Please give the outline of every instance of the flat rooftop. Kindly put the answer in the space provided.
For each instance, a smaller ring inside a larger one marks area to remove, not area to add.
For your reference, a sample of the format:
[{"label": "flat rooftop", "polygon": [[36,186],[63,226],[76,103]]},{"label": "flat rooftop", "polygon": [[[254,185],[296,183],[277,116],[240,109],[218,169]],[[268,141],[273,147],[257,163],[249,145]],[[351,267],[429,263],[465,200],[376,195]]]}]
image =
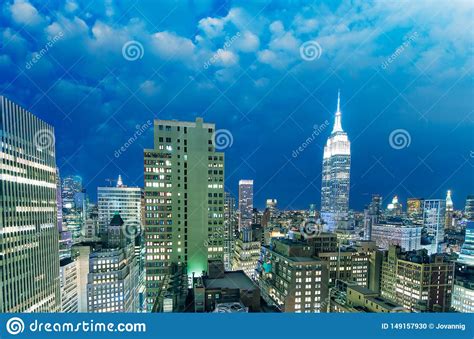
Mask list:
[{"label": "flat rooftop", "polygon": [[225,272],[223,278],[213,278],[203,277],[203,283],[206,289],[225,288],[233,289],[254,290],[258,289],[254,282],[242,271],[233,271],[231,272]]}]

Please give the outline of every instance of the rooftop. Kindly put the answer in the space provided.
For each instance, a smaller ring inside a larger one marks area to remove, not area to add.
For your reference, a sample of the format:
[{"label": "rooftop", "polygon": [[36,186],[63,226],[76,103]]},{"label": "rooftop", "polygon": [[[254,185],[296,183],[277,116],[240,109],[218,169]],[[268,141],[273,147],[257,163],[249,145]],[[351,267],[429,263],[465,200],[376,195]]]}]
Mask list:
[{"label": "rooftop", "polygon": [[247,275],[242,271],[234,271],[230,272],[224,272],[224,278],[218,278],[212,279],[207,277],[203,277],[203,283],[206,289],[222,288],[237,289],[235,288],[246,290],[255,290],[258,288]]}]

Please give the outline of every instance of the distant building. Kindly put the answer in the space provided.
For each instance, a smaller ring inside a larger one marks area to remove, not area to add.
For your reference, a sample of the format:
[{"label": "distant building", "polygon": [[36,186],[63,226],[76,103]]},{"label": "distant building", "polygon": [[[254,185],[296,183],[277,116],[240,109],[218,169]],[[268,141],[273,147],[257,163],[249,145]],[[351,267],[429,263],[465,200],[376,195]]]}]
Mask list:
[{"label": "distant building", "polygon": [[[75,207],[75,194],[83,192],[83,184],[82,177],[75,175],[70,175],[63,178],[62,183],[62,204],[64,209],[70,209]],[[76,206],[79,208],[82,206]]]},{"label": "distant building", "polygon": [[464,212],[465,217],[469,220],[474,221],[474,195],[468,195],[466,200]]},{"label": "distant building", "polygon": [[235,245],[237,228],[236,209],[236,202],[234,197],[229,192],[225,192],[224,207],[224,261],[225,269],[230,271],[232,266],[232,261]]},{"label": "distant building", "polygon": [[239,231],[246,227],[250,227],[253,221],[253,180],[240,180],[239,183]]},{"label": "distant building", "polygon": [[401,246],[403,250],[408,251],[421,249],[421,242],[422,226],[413,225],[407,224],[401,220],[396,220],[391,219],[375,224],[372,228],[372,240],[375,241],[378,246],[383,249],[388,249],[390,245],[397,245]]},{"label": "distant building", "polygon": [[235,246],[232,263],[232,271],[243,270],[248,277],[254,279],[255,275],[255,272],[261,251],[262,239],[263,234],[260,225],[252,225],[252,227],[242,229],[239,237],[236,241]]},{"label": "distant building", "polygon": [[402,305],[413,312],[446,312],[450,310],[454,273],[454,263],[449,260],[446,255],[435,254],[430,256],[425,250],[406,252],[402,252],[401,248],[396,246],[390,246],[389,251],[387,252],[382,265],[381,296]]},{"label": "distant building", "polygon": [[407,203],[407,216],[414,222],[418,223],[422,223],[423,217],[423,215],[424,199],[420,198],[408,198]]},{"label": "distant building", "polygon": [[389,216],[396,217],[401,216],[403,211],[403,207],[401,203],[398,200],[398,196],[394,196],[391,203],[387,205],[387,213]]},{"label": "distant building", "polygon": [[364,240],[371,240],[372,234],[372,229],[373,225],[379,221],[381,213],[382,207],[382,199],[380,195],[373,195],[372,200],[368,207],[364,211]]},{"label": "distant building", "polygon": [[446,208],[445,225],[445,229],[452,229],[454,228],[453,219],[454,208],[450,190],[447,191],[446,202]]},{"label": "distant building", "polygon": [[428,235],[432,238],[432,242],[430,247],[428,250],[430,254],[440,252],[440,244],[444,242],[444,236],[445,234],[444,229],[445,225],[446,205],[446,201],[442,199],[431,199],[424,201],[423,214],[423,225]]},{"label": "distant building", "polygon": [[292,241],[288,239],[276,239],[271,246],[265,246],[262,250],[263,253],[260,274],[258,279],[261,291],[263,297],[269,305],[274,305],[283,312],[308,313],[327,312],[328,282],[328,273],[327,264],[318,258],[312,257],[312,247],[303,242],[297,241]]},{"label": "distant building", "polygon": [[461,248],[460,255],[458,259],[458,262],[462,263],[467,265],[474,266],[474,221],[469,221],[471,222],[467,222],[465,233],[465,237],[464,242]]},{"label": "distant building", "polygon": [[98,208],[99,234],[103,235],[107,232],[106,229],[115,214],[119,213],[123,220],[129,232],[137,235],[141,232],[142,216],[141,206],[142,190],[140,187],[129,187],[124,185],[120,175],[116,187],[98,187],[97,191],[98,203]]}]

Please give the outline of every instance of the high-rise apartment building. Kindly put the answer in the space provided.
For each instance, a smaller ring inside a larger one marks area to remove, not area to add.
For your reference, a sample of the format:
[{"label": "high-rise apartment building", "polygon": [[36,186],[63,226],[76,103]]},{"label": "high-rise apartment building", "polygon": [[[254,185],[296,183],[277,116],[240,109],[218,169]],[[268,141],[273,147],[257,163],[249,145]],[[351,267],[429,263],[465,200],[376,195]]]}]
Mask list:
[{"label": "high-rise apartment building", "polygon": [[203,122],[203,118],[197,118],[195,122],[154,120],[154,148],[144,150],[145,166],[145,210],[144,233],[146,252],[145,264],[147,301],[149,306],[154,303],[159,294],[164,277],[170,274],[171,264],[186,266],[189,277],[200,276],[207,268],[207,262],[211,259],[223,259],[224,249],[224,154],[215,150],[214,143],[215,125]]},{"label": "high-rise apartment building", "polygon": [[449,260],[445,255],[438,254],[428,255],[426,250],[403,252],[400,247],[391,245],[382,264],[381,293],[382,296],[404,306],[414,312],[447,312],[450,308],[454,274],[454,263]]},{"label": "high-rise apartment building", "polygon": [[253,180],[240,180],[239,183],[239,230],[242,230],[243,228],[250,227],[253,222]]},{"label": "high-rise apartment building", "polygon": [[348,213],[349,207],[350,171],[351,159],[350,142],[348,138],[347,133],[343,131],[341,122],[340,99],[340,94],[338,94],[337,108],[333,130],[324,148],[322,175],[321,202],[321,215],[328,226],[328,230],[334,230],[338,217],[343,217]]},{"label": "high-rise apartment building", "polygon": [[0,239],[0,265],[1,275],[0,312],[56,312],[60,310],[59,252],[56,191],[57,193],[54,129],[49,125],[7,98],[0,96]]},{"label": "high-rise apartment building", "polygon": [[430,199],[424,201],[423,210],[423,226],[428,234],[431,238],[431,246],[427,248],[430,254],[440,252],[440,244],[444,242],[444,238],[445,234],[444,229],[445,225],[446,205],[446,201],[442,199]]}]

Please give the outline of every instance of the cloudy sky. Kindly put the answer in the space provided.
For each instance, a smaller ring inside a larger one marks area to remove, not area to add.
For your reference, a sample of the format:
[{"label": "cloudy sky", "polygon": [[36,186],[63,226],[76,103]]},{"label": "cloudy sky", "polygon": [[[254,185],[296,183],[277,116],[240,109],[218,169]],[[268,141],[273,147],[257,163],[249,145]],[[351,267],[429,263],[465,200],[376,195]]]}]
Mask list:
[{"label": "cloudy sky", "polygon": [[[302,208],[320,201],[322,149],[331,130],[339,88],[341,92],[342,123],[352,143],[351,207],[361,209],[374,193],[383,194],[386,203],[397,193],[404,204],[407,197],[444,198],[447,189],[452,189],[455,208],[462,208],[467,194],[474,194],[473,29],[474,6],[472,1],[310,1],[288,0],[263,1],[161,0],[69,0],[65,1],[7,0],[0,4],[0,92],[56,127],[57,160],[62,175],[81,174],[93,199],[98,186],[106,184],[105,179],[122,175],[126,184],[143,186],[143,149],[152,146],[152,128],[141,128],[154,118],[188,120],[201,116],[232,140],[226,149],[226,188],[236,194],[238,179],[255,179],[256,206],[262,207],[266,198],[277,198],[281,208]],[[116,153],[137,131],[137,127],[145,132],[123,152]]]}]

